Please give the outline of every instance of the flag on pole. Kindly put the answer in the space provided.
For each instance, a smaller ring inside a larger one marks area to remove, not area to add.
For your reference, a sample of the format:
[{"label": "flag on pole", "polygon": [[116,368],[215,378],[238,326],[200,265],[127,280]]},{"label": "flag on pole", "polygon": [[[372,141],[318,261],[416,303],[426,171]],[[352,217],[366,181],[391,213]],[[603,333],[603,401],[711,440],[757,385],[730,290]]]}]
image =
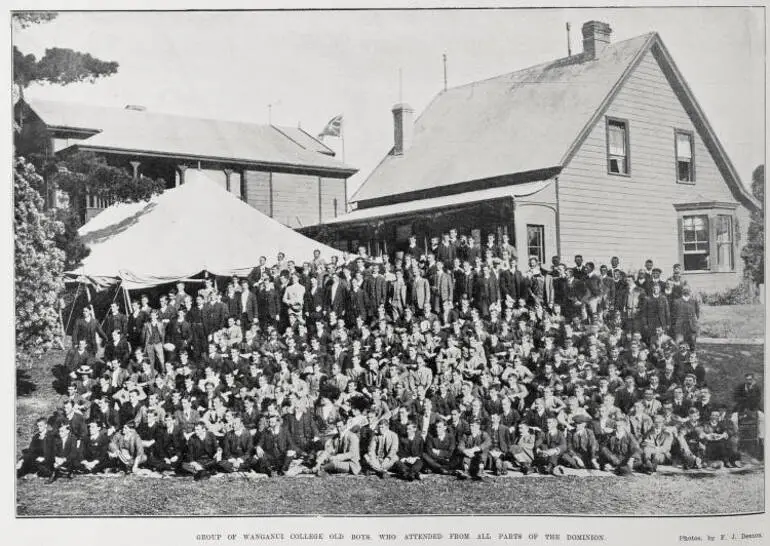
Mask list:
[{"label": "flag on pole", "polygon": [[319,135],[318,134],[319,138],[325,136],[340,137],[342,129],[343,115],[339,114],[331,119],[325,126]]}]

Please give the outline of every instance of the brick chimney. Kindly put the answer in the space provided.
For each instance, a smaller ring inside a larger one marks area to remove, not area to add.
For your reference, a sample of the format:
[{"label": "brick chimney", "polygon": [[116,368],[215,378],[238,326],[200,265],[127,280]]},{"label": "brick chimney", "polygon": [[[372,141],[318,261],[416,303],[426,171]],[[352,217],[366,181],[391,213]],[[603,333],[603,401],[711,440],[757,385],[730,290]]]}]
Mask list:
[{"label": "brick chimney", "polygon": [[582,28],[583,42],[583,50],[586,57],[590,59],[595,59],[601,56],[602,52],[611,42],[610,36],[612,32],[611,27],[606,23],[598,21],[590,21],[583,24]]},{"label": "brick chimney", "polygon": [[392,110],[394,121],[394,155],[403,155],[410,146],[412,141],[414,121],[414,111],[411,106],[405,103],[399,103],[393,106]]}]

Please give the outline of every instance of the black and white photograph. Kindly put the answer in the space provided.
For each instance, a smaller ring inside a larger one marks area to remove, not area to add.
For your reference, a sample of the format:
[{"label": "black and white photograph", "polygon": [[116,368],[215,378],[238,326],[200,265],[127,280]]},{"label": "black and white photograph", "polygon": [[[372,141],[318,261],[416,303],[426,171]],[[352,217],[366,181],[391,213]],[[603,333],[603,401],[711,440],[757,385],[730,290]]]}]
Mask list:
[{"label": "black and white photograph", "polygon": [[[16,519],[203,516],[583,516],[587,524],[608,516],[708,516],[764,514],[766,28],[764,7],[541,8],[36,11],[7,12],[11,30],[13,214],[15,364],[14,489]],[[454,519],[445,517],[430,529],[450,533]]]}]

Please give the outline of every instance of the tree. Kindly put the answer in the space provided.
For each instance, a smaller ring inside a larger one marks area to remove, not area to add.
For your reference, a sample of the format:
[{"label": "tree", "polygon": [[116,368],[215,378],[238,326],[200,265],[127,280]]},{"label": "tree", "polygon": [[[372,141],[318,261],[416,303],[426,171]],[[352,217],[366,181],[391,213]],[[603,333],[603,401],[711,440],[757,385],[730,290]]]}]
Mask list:
[{"label": "tree", "polygon": [[[14,82],[20,95],[23,97],[23,91],[32,83],[46,83],[64,85],[86,81],[93,82],[99,78],[116,74],[119,67],[118,63],[113,61],[104,61],[94,57],[88,53],[79,52],[66,48],[52,48],[46,49],[45,54],[38,60],[34,54],[25,54],[14,45],[13,50],[13,68]],[[48,22],[56,18],[58,14],[53,12],[20,12],[13,14],[13,20],[19,30],[23,30],[31,25]]]},{"label": "tree", "polygon": [[18,351],[29,356],[37,355],[49,349],[60,339],[62,334],[58,310],[59,295],[63,288],[64,253],[56,247],[54,240],[63,230],[63,225],[42,211],[43,201],[40,194],[31,187],[41,181],[33,166],[21,157],[17,157],[14,166],[14,213],[15,277],[16,345]]},{"label": "tree", "polygon": [[135,177],[125,169],[108,164],[105,158],[91,152],[76,152],[57,162],[57,171],[53,175],[53,179],[59,188],[67,193],[70,198],[71,206],[76,206],[85,198],[86,194],[104,199],[109,202],[135,202],[147,200],[165,189],[165,181],[161,179],[153,179],[143,176]]},{"label": "tree", "polygon": [[758,284],[764,284],[764,255],[765,251],[764,212],[765,174],[764,165],[759,165],[752,174],[752,194],[760,203],[760,209],[752,213],[748,231],[747,242],[740,253],[745,265],[743,274]]}]

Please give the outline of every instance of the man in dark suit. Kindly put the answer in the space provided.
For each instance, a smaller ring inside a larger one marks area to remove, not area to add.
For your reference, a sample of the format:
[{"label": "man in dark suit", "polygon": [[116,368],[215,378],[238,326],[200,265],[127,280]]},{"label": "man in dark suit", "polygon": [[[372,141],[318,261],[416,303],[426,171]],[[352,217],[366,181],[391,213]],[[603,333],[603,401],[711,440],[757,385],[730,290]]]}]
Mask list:
[{"label": "man in dark suit", "polygon": [[260,450],[257,452],[259,459],[263,459],[269,476],[275,472],[281,475],[285,474],[289,469],[297,454],[297,449],[287,429],[282,424],[278,414],[271,414],[268,419],[268,427],[262,434],[259,443]]},{"label": "man in dark suit", "polygon": [[81,462],[81,470],[91,474],[97,474],[112,466],[112,462],[108,454],[110,441],[106,432],[98,421],[91,421],[88,426],[89,430],[89,436],[83,440],[83,456]]},{"label": "man in dark suit", "polygon": [[562,459],[566,465],[572,468],[582,469],[584,468],[599,469],[598,456],[599,445],[594,434],[593,430],[587,427],[587,423],[591,422],[591,418],[586,415],[579,414],[572,419],[575,429],[568,435],[566,452],[563,454]]},{"label": "man in dark suit", "polygon": [[59,425],[59,435],[54,438],[52,453],[52,472],[47,483],[53,483],[63,474],[70,478],[73,472],[79,465],[81,456],[80,441],[71,434],[69,423],[64,422]]},{"label": "man in dark suit", "polygon": [[505,462],[512,459],[509,448],[512,441],[510,429],[501,423],[501,415],[493,412],[490,416],[490,424],[488,432],[491,442],[489,453],[489,463],[490,469],[496,476],[507,475],[507,470],[505,466]]},{"label": "man in dark suit", "polygon": [[417,425],[411,420],[406,427],[406,435],[399,438],[398,447],[398,459],[393,465],[392,470],[396,475],[401,477],[407,481],[422,480],[420,472],[423,466],[423,461],[422,457],[424,449],[424,444],[422,436],[417,433]]},{"label": "man in dark suit", "polygon": [[247,279],[243,279],[241,282],[241,290],[240,294],[235,294],[238,302],[238,316],[241,322],[241,326],[244,331],[250,328],[255,319],[258,319],[258,305],[257,298],[249,288],[249,283]]},{"label": "man in dark suit", "polygon": [[338,274],[335,273],[331,275],[331,282],[327,288],[325,299],[325,309],[327,313],[334,312],[338,318],[344,318],[346,315],[346,311],[348,296],[347,291],[341,282],[341,280]]},{"label": "man in dark suit", "polygon": [[489,318],[489,307],[494,304],[498,303],[500,295],[498,283],[496,277],[492,274],[489,266],[485,264],[482,267],[482,273],[477,282],[475,294],[477,307],[482,318]]},{"label": "man in dark suit", "polygon": [[177,423],[175,416],[172,412],[167,412],[165,416],[163,425],[157,429],[154,438],[154,442],[149,451],[148,456],[147,467],[155,471],[161,472],[168,471],[178,471],[182,462],[186,447],[186,443],[182,429]]},{"label": "man in dark suit", "polygon": [[445,269],[448,271],[452,268],[454,260],[457,254],[456,251],[456,247],[451,243],[448,232],[442,235],[442,241],[437,248],[436,253],[437,260],[443,264]]},{"label": "man in dark suit", "polygon": [[683,341],[689,344],[691,350],[695,350],[697,334],[698,334],[700,309],[698,301],[692,297],[692,293],[689,286],[682,287],[682,297],[675,301],[674,305],[675,309],[673,315],[677,318],[673,326],[674,336],[677,341]]},{"label": "man in dark suit", "polygon": [[77,320],[72,332],[72,345],[77,346],[80,339],[85,339],[88,350],[95,355],[98,349],[97,340],[97,336],[101,338],[104,343],[108,338],[101,327],[93,316],[93,310],[89,307],[83,307],[83,318]]},{"label": "man in dark suit", "polygon": [[37,431],[33,436],[28,448],[22,452],[22,458],[17,465],[17,479],[27,474],[36,473],[41,477],[49,477],[52,471],[54,436],[48,429],[47,421],[43,418],[39,418],[36,422]]},{"label": "man in dark suit", "polygon": [[218,447],[216,438],[212,432],[207,431],[205,423],[201,421],[195,424],[194,429],[194,433],[188,440],[185,461],[180,467],[186,472],[191,473],[196,481],[209,478],[217,465],[221,459],[221,453]]},{"label": "man in dark suit", "polygon": [[428,434],[424,447],[423,460],[426,466],[432,471],[437,474],[449,474],[454,468],[454,460],[456,445],[455,439],[453,435],[448,433],[446,422],[442,419],[438,419],[435,424],[436,435]]},{"label": "man in dark suit", "polygon": [[136,347],[141,346],[142,338],[141,339],[144,323],[150,318],[145,312],[141,310],[140,304],[137,300],[133,300],[131,313],[128,317],[127,322],[128,335],[128,340],[132,347]]},{"label": "man in dark suit", "polygon": [[[150,313],[150,321],[143,324],[142,338],[147,356],[151,366],[155,366],[158,371],[163,372],[163,367],[165,360],[165,355],[163,345],[165,341],[165,325],[158,320],[158,311],[153,309]],[[157,366],[155,365],[156,357],[159,362]]]},{"label": "man in dark suit", "polygon": [[460,467],[457,474],[459,479],[466,479],[469,477],[479,480],[484,479],[484,470],[489,453],[491,442],[489,434],[481,430],[481,420],[474,420],[470,425],[469,433],[462,437],[457,449],[461,458]]},{"label": "man in dark suit", "polygon": [[662,327],[664,332],[668,331],[670,323],[670,312],[668,302],[665,296],[661,295],[660,285],[655,284],[652,289],[651,295],[645,299],[642,311],[642,323],[645,333],[645,339],[649,342],[650,338],[654,335],[658,327]]},{"label": "man in dark suit", "polygon": [[254,450],[253,443],[253,438],[248,429],[244,427],[243,421],[240,415],[235,415],[233,418],[232,430],[228,430],[225,434],[222,440],[222,454],[217,466],[218,469],[225,473],[242,472],[246,472],[254,468],[254,463],[253,454]]},{"label": "man in dark suit", "polygon": [[309,284],[305,294],[305,302],[304,307],[307,311],[308,323],[312,325],[318,320],[323,319],[324,297],[324,289],[319,283],[317,276],[312,275],[309,279]]},{"label": "man in dark suit", "polygon": [[119,330],[124,337],[128,332],[128,320],[127,316],[119,312],[119,306],[117,302],[113,302],[110,306],[110,311],[104,322],[104,331],[109,334],[115,330]]}]

